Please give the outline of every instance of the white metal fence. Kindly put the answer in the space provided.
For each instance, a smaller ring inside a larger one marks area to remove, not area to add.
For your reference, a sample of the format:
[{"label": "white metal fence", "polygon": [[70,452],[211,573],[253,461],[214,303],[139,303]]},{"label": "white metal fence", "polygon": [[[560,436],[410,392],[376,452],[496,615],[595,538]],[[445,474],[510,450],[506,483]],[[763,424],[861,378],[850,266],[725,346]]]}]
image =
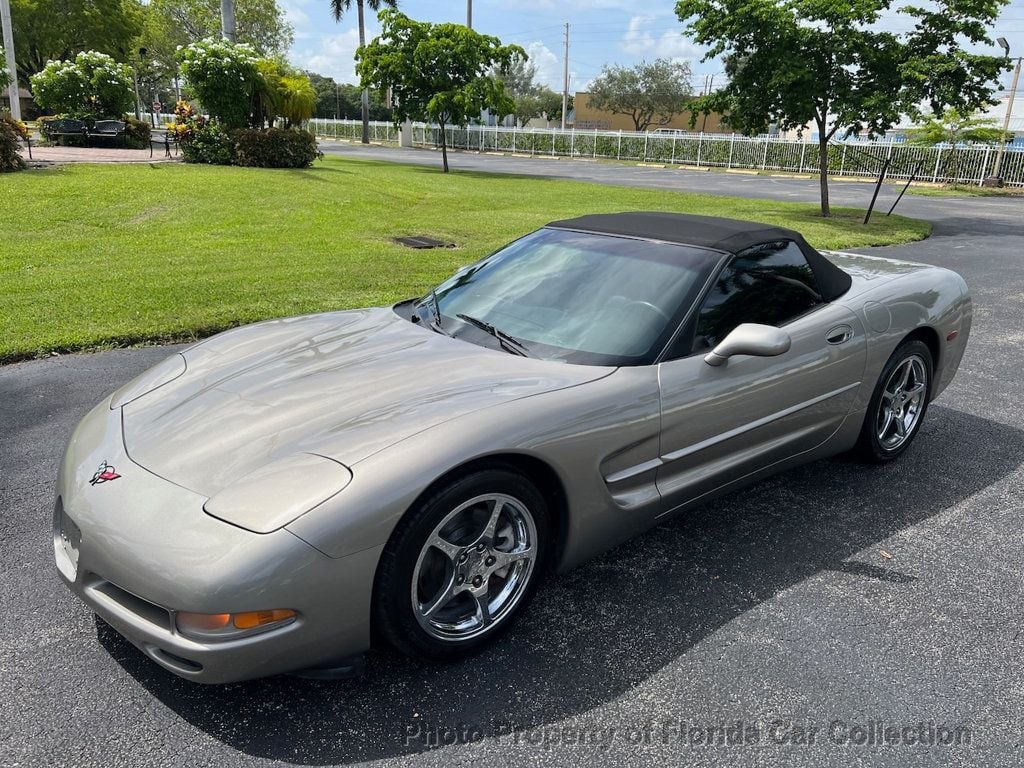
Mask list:
[{"label": "white metal fence", "polygon": [[[470,126],[445,129],[448,147],[456,149],[547,156],[623,160],[680,165],[797,172],[818,172],[818,146],[816,142],[722,134],[671,134]],[[915,172],[918,179],[935,182],[979,183],[993,172],[997,149],[990,146],[920,147],[902,143],[878,142],[830,142],[828,149],[828,171],[829,175],[877,177],[886,159],[890,162],[887,178],[907,179]],[[360,121],[313,119],[308,126],[317,136],[353,140],[361,138]],[[1024,186],[1024,149],[1006,148],[1000,173],[1007,185]],[[413,146],[440,146],[440,128],[424,124],[413,125]],[[400,131],[388,122],[370,122],[370,141],[398,143]]]}]

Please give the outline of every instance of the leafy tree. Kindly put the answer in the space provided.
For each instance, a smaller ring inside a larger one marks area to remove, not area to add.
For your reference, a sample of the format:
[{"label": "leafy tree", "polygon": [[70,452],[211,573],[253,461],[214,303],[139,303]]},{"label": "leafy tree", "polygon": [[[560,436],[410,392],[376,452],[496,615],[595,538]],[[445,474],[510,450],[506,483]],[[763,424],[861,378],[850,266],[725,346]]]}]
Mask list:
[{"label": "leafy tree", "polygon": [[48,61],[69,60],[80,52],[93,50],[108,54],[120,61],[124,61],[133,41],[140,33],[141,19],[141,6],[138,0],[10,0],[11,14],[19,81],[27,86],[31,76],[42,71]]},{"label": "leafy tree", "polygon": [[305,71],[307,76],[316,95],[316,103],[314,116],[318,118],[339,118],[346,114],[341,108],[340,89],[339,84],[332,78],[310,71]]},{"label": "leafy tree", "polygon": [[[286,21],[281,7],[276,0],[235,0],[236,42],[249,44],[261,56],[285,55],[293,42],[293,28]],[[153,12],[164,19],[168,42],[171,48],[188,45],[207,38],[220,38],[222,33],[221,25],[220,0],[151,0],[150,6]]]},{"label": "leafy tree", "polygon": [[[357,7],[359,42],[360,50],[365,46],[365,23],[364,12],[367,4],[373,12],[378,12],[382,4],[391,9],[396,9],[398,5],[398,0],[355,0]],[[369,144],[369,90],[364,87],[361,98],[362,144]],[[330,0],[331,8],[335,21],[340,21],[343,13],[351,8],[352,0]]]},{"label": "leafy tree", "polygon": [[259,57],[251,46],[243,43],[233,44],[228,41],[210,38],[185,47],[178,53],[182,72],[192,91],[211,117],[216,118],[228,128],[240,128],[248,124],[256,93],[265,85],[258,67]]},{"label": "leafy tree", "polygon": [[[315,116],[321,118],[351,118],[359,115],[361,110],[361,89],[353,84],[338,83],[332,78],[307,71],[306,73],[317,96]],[[369,93],[369,120],[392,120],[392,109],[385,103],[384,92],[372,88]]]},{"label": "leafy tree", "polygon": [[[141,33],[132,44],[128,60],[135,70],[142,101],[146,103],[159,99],[171,106],[176,99],[177,93],[178,71],[177,52],[178,30],[160,13],[150,4],[143,6]],[[168,98],[168,94],[174,94],[176,98]]]},{"label": "leafy tree", "polygon": [[550,121],[556,121],[561,119],[562,96],[546,86],[536,82],[536,66],[526,59],[517,56],[513,58],[508,66],[491,68],[491,76],[503,82],[506,93],[514,100],[513,114],[521,128],[534,118],[543,117]]},{"label": "leafy tree", "polygon": [[309,80],[305,75],[293,73],[282,77],[279,90],[281,100],[279,113],[285,120],[285,127],[296,127],[308,120],[314,115],[316,106],[316,94]]},{"label": "leafy tree", "polygon": [[30,77],[34,100],[45,110],[55,113],[67,114],[84,119],[120,117],[132,108],[134,100],[132,74],[127,66],[116,62],[112,57],[97,52],[84,52],[78,54],[73,61],[49,61],[42,71]]},{"label": "leafy tree", "polygon": [[256,65],[261,77],[254,94],[254,105],[251,123],[254,127],[273,126],[278,117],[284,118],[286,128],[296,127],[313,116],[315,112],[317,95],[308,77],[304,74],[293,71],[283,63],[274,59],[259,60]]},{"label": "leafy tree", "polygon": [[542,117],[549,121],[557,121],[561,120],[562,102],[562,95],[545,86],[539,86],[526,95],[517,95],[514,99],[514,114],[520,127],[524,127],[534,118]]},{"label": "leafy tree", "polygon": [[527,59],[518,56],[513,58],[507,66],[496,66],[491,69],[491,75],[501,80],[507,93],[514,99],[524,96],[536,95],[539,89],[539,85],[535,82],[536,76],[536,66]]},{"label": "leafy tree", "polygon": [[[1004,132],[998,127],[995,119],[982,117],[976,114],[962,113],[958,108],[949,108],[937,117],[932,115],[920,125],[907,131],[908,143],[923,146],[936,146],[945,144],[955,149],[961,144],[970,143],[994,144],[1006,140]],[[960,153],[955,151],[952,154],[952,174],[954,185],[958,179],[960,164]]]},{"label": "leafy tree", "polygon": [[589,88],[589,104],[598,109],[629,116],[634,123],[636,131],[645,131],[651,125],[666,125],[675,116],[685,111],[691,94],[691,70],[688,63],[661,58],[651,63],[642,62],[632,67],[606,65]]},{"label": "leafy tree", "polygon": [[512,113],[514,105],[501,82],[487,74],[496,65],[507,66],[515,56],[527,57],[525,51],[517,45],[501,45],[499,38],[480,34],[458,23],[434,24],[416,21],[395,10],[385,9],[378,15],[382,25],[382,35],[357,51],[357,71],[364,87],[390,88],[394,99],[393,119],[396,125],[406,119],[431,119],[440,125],[444,173],[448,171],[445,125],[450,124],[465,125],[487,107],[501,116]]},{"label": "leafy tree", "polygon": [[982,117],[976,114],[964,113],[954,107],[946,110],[939,116],[929,116],[922,124],[907,131],[909,143],[924,146],[934,146],[942,144],[953,146],[966,143],[974,143],[993,144],[1004,140],[1004,133],[997,125],[996,119]]},{"label": "leafy tree", "polygon": [[0,70],[0,90],[6,89],[11,81],[11,76],[7,68],[6,63],[4,48],[0,45]]},{"label": "leafy tree", "polygon": [[516,122],[519,127],[524,127],[533,119],[541,116],[542,108],[539,96],[532,93],[518,95],[513,98],[513,112]]},{"label": "leafy tree", "polygon": [[951,105],[972,112],[990,100],[995,79],[1007,66],[1003,58],[969,53],[965,48],[990,44],[986,32],[1007,0],[935,0],[928,10],[906,5],[896,11],[914,18],[914,29],[902,35],[880,29],[879,22],[895,0],[721,0],[678,0],[675,10],[689,36],[708,48],[705,60],[724,55],[729,82],[723,89],[694,101],[694,111],[726,113],[730,125],[747,135],[765,132],[771,125],[800,130],[809,125],[817,131],[822,216],[829,216],[828,181],[828,143],[839,131],[846,135],[866,130],[871,137],[883,133],[905,114],[918,115],[921,102],[928,102],[935,112]]},{"label": "leafy tree", "polygon": [[[562,114],[562,94],[554,91],[546,86],[542,86],[538,95],[538,99],[540,108],[540,115],[544,116],[548,121],[556,122],[561,120]],[[568,110],[572,110],[574,105],[573,100],[573,95],[569,94],[566,102]]]}]

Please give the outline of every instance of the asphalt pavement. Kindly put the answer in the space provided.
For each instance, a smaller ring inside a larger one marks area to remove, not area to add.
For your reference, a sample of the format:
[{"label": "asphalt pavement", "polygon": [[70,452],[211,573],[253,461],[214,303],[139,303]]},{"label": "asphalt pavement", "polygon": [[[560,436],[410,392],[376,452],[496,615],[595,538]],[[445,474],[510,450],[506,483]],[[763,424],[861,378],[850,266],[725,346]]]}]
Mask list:
[{"label": "asphalt pavement", "polygon": [[[1024,200],[908,198],[902,212],[933,220],[936,234],[925,242],[871,251],[951,267],[966,277],[975,300],[974,332],[957,379],[930,410],[915,444],[899,462],[870,468],[839,457],[798,469],[711,503],[544,585],[523,621],[502,642],[467,662],[433,667],[374,652],[362,680],[324,682],[285,677],[219,687],[199,687],[164,672],[95,619],[58,581],[52,562],[51,521],[54,477],[64,444],[78,419],[105,394],[169,353],[166,346],[64,356],[0,367],[0,765],[351,765],[369,761],[384,765],[793,765],[1008,766],[1024,764],[1024,600],[1022,512],[1024,461]],[[588,163],[452,154],[452,167],[785,199],[815,199],[815,182]],[[438,162],[433,152],[331,147],[333,151],[415,162]],[[871,192],[865,184],[833,184],[835,204],[863,204]]]}]

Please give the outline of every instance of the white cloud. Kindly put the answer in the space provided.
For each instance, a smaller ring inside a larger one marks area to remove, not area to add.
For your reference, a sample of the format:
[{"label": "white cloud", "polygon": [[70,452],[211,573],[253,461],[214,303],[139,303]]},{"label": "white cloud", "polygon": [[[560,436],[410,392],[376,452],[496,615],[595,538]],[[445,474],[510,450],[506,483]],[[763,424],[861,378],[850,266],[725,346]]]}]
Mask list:
[{"label": "white cloud", "polygon": [[529,58],[529,62],[536,67],[536,82],[546,85],[556,91],[560,91],[562,87],[562,59],[554,53],[542,42],[535,41],[524,46]]},{"label": "white cloud", "polygon": [[[355,72],[355,52],[359,45],[359,37],[357,28],[351,28],[337,33],[321,36],[310,35],[303,41],[305,45],[293,47],[291,61],[301,68],[331,77],[340,82],[357,84],[359,79]],[[367,40],[373,39],[380,31],[375,29],[367,29]]]},{"label": "white cloud", "polygon": [[296,40],[308,37],[313,25],[309,14],[304,10],[303,6],[308,6],[310,0],[281,0],[280,5],[283,11],[286,21],[294,27]]},{"label": "white cloud", "polygon": [[695,61],[703,55],[701,49],[685,38],[680,31],[666,30],[657,35],[645,27],[658,20],[655,16],[633,15],[630,20],[625,34],[620,44],[620,48],[629,55],[647,58],[667,58],[677,61]]}]

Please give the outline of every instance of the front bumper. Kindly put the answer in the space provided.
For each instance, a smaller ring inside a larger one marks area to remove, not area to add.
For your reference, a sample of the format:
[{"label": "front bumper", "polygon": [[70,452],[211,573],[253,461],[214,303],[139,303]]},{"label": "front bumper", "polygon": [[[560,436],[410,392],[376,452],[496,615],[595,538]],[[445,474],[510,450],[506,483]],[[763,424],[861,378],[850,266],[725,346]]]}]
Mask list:
[{"label": "front bumper", "polygon": [[[342,558],[330,558],[284,529],[268,534],[254,534],[203,513],[205,498],[157,476],[133,463],[124,452],[119,409],[111,411],[105,401],[85,417],[72,437],[59,475],[54,520],[54,556],[61,579],[100,617],[162,667],[182,677],[202,683],[224,683],[316,667],[332,666],[369,648],[369,619],[373,577],[381,548],[368,549]],[[174,611],[213,613],[254,611],[288,607],[299,614],[290,624],[236,639],[199,641],[183,636],[176,628]],[[116,470],[117,479],[92,484],[91,480],[101,462]]]}]

